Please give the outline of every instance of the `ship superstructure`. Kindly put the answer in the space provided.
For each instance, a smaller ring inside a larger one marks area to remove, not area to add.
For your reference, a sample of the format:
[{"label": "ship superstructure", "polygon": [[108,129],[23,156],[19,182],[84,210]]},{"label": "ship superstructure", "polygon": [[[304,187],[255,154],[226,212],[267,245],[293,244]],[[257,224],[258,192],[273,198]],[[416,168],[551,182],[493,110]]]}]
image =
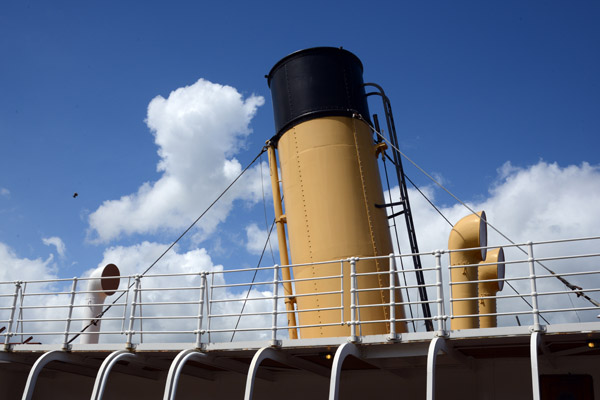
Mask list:
[{"label": "ship superstructure", "polygon": [[[451,227],[447,249],[419,251],[388,99],[377,85],[363,83],[361,61],[349,51],[336,48],[313,48],[290,54],[275,65],[268,76],[274,103],[276,133],[264,150],[269,153],[281,264],[266,267],[121,276],[117,265],[109,264],[87,278],[9,282],[0,282],[0,325],[5,340],[0,357],[0,383],[4,399],[190,399],[194,398],[297,399],[315,398],[360,399],[378,396],[436,399],[592,399],[600,394],[600,305],[594,299],[600,290],[600,253],[579,253],[582,242],[598,247],[599,237],[487,246],[488,217],[483,211],[471,212]],[[378,160],[387,155],[394,162],[401,199],[385,200]],[[395,252],[388,221],[398,216],[404,216],[412,252]],[[383,100],[389,136],[382,136],[377,119],[369,114],[366,86],[372,85]]]}]

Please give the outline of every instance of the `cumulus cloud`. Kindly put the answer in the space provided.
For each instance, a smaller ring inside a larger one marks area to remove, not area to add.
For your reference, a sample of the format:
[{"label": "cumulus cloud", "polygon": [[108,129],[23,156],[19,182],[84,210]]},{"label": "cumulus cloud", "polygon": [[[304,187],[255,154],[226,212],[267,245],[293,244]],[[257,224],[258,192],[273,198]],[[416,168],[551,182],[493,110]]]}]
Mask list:
[{"label": "cumulus cloud", "polygon": [[[570,237],[592,236],[596,234],[600,218],[600,210],[597,206],[600,202],[600,166],[594,166],[587,163],[562,167],[541,161],[536,164],[525,168],[514,166],[508,162],[498,169],[498,177],[491,185],[488,196],[477,202],[467,202],[468,206],[477,211],[485,209],[489,222],[515,242],[538,241]],[[416,190],[408,189],[419,241],[421,248],[430,250],[447,248],[447,240],[451,227],[423,198]],[[440,207],[441,212],[454,224],[470,212],[460,204],[446,207]],[[422,189],[434,203],[442,190],[429,186]],[[489,243],[503,244],[507,242],[489,229]],[[391,194],[397,199],[398,191],[396,187]],[[397,217],[397,221],[400,225],[403,217]]]},{"label": "cumulus cloud", "polygon": [[[13,295],[16,289],[15,282],[20,281],[41,281],[43,282],[20,284],[20,290],[29,293],[49,293],[56,288],[57,284],[46,281],[57,278],[55,266],[53,262],[54,258],[51,254],[45,260],[40,258],[32,259],[19,257],[14,250],[4,243],[0,243],[0,295]],[[54,305],[65,299],[57,295],[39,296],[21,297],[24,306],[37,305]],[[7,322],[10,318],[14,296],[2,296],[0,300],[0,321],[0,327],[8,327]],[[13,331],[17,328],[24,332],[35,332],[45,329],[61,330],[58,323],[54,322],[46,323],[25,323],[19,326],[13,326]],[[46,315],[46,310],[39,308],[24,310],[19,314],[19,318],[38,319],[51,318]],[[51,309],[49,314],[55,314],[56,309]],[[12,343],[21,339],[14,337]],[[35,341],[41,340],[40,337],[35,337]],[[61,326],[64,330],[64,322]]]},{"label": "cumulus cloud", "polygon": [[[600,166],[587,163],[562,167],[557,164],[541,161],[529,167],[517,167],[508,162],[499,168],[496,181],[492,183],[488,195],[480,201],[467,203],[475,211],[485,210],[488,221],[515,243],[596,236],[600,225]],[[409,189],[409,193],[420,250],[427,251],[447,248],[451,227],[423,198],[416,190]],[[597,240],[559,245],[544,245],[535,248],[535,257],[543,257],[571,254],[597,253]],[[553,261],[543,262],[546,266],[558,273],[562,273],[594,269],[594,259],[588,260]],[[584,307],[592,305],[575,296],[544,297],[542,307],[551,308],[559,305],[569,307],[574,305]],[[470,212],[463,206],[459,204],[440,208],[441,212],[454,224]],[[600,288],[600,278],[587,275],[583,277],[571,277],[567,280],[586,289]],[[538,281],[538,290],[566,290],[564,286],[554,277]],[[507,276],[528,276],[527,263],[507,265]],[[509,242],[488,227],[488,245],[507,246]],[[516,248],[506,248],[506,259],[526,261],[527,256]],[[436,198],[442,191],[432,186],[421,188],[435,204]],[[512,281],[513,286],[521,293],[529,293],[529,281]],[[410,253],[405,231],[399,233],[402,253]],[[525,309],[529,308],[520,298],[509,304]],[[427,267],[435,264],[432,256],[423,256],[423,262]],[[557,315],[546,316],[556,323],[564,316]],[[436,281],[433,274],[426,275],[426,281]],[[403,217],[396,217],[399,226],[404,226]],[[514,294],[511,288],[507,287],[502,294]],[[393,198],[398,198],[398,188],[393,189]],[[538,273],[548,273],[538,264]],[[590,297],[600,300],[600,296],[592,292]],[[448,283],[447,270],[443,280]],[[593,313],[586,316],[587,320],[594,317]],[[448,259],[445,255],[443,263],[448,264]],[[407,275],[410,282],[413,276]]]},{"label": "cumulus cloud", "polygon": [[66,247],[63,241],[58,237],[50,237],[46,238],[42,238],[43,243],[46,245],[51,246],[49,245],[55,246],[57,252],[60,257],[64,257],[65,255]]},{"label": "cumulus cloud", "polygon": [[[125,342],[135,293],[134,289],[135,275],[141,275],[139,297],[137,301],[135,328],[138,332],[132,339],[136,342],[195,342],[195,336],[192,332],[198,328],[199,300],[204,298],[202,328],[207,329],[209,325],[208,315],[211,315],[210,327],[213,332],[210,337],[204,336],[203,341],[226,341],[232,338],[231,328],[245,329],[235,335],[235,340],[260,340],[270,338],[272,302],[272,271],[267,269],[254,276],[253,271],[226,272],[221,265],[215,265],[205,249],[197,248],[181,253],[177,247],[169,251],[147,274],[142,275],[147,269],[169,245],[147,241],[131,246],[116,246],[106,249],[101,263],[84,273],[83,277],[89,277],[94,270],[111,263],[118,265],[122,276],[118,291],[104,301],[106,313],[101,324],[101,342]],[[64,339],[62,334],[43,335],[44,332],[63,332],[69,310],[67,306],[71,300],[69,292],[73,283],[69,280],[46,282],[58,278],[52,267],[53,256],[45,260],[20,258],[8,247],[0,243],[0,262],[7,267],[0,269],[0,294],[13,294],[15,290],[14,280],[27,281],[20,288],[27,294],[16,304],[26,307],[18,312],[26,321],[38,320],[14,327],[24,338],[33,335],[35,341],[46,343],[58,343]],[[83,305],[87,304],[89,295],[81,292],[88,290],[88,279],[78,279],[76,289],[79,293],[74,297],[73,321],[70,329],[71,337],[88,323],[83,317]],[[9,320],[13,296],[0,297],[0,320]],[[283,325],[286,319],[281,315],[279,324],[282,328],[281,336],[288,334]],[[141,328],[146,332],[142,338],[139,334]],[[241,319],[234,315],[242,313],[246,314]],[[202,279],[203,273],[207,274],[204,283]],[[212,301],[207,302],[209,293]],[[279,308],[283,312],[282,301]]]},{"label": "cumulus cloud", "polygon": [[[269,328],[272,305],[272,270],[261,270],[255,284],[251,286],[253,271],[231,272],[214,263],[206,249],[198,248],[183,252],[176,246],[142,280],[142,310],[144,330],[163,333],[144,335],[144,341],[171,341],[194,342],[194,334],[181,332],[196,330],[202,272],[209,272],[206,290],[212,290],[211,316],[212,341],[227,341],[232,335],[227,330],[236,325],[238,318],[231,315],[241,312],[246,296],[252,299],[245,304],[244,312],[258,315],[242,317],[239,326],[249,331],[236,336],[236,340],[265,339],[269,337],[268,329],[258,332],[249,330],[258,327]],[[474,210],[486,210],[490,222],[516,242],[521,242],[596,235],[600,220],[600,167],[586,163],[564,167],[545,162],[526,167],[517,167],[508,163],[501,167],[485,198],[469,204]],[[421,252],[446,248],[450,227],[416,191],[410,190],[411,201]],[[107,249],[99,266],[116,263],[124,275],[142,274],[166,248],[167,244],[144,242],[131,246],[114,246]],[[45,260],[20,258],[8,247],[0,243],[0,262],[8,267],[0,269],[0,281],[46,279],[55,278],[51,256]],[[597,243],[580,242],[566,246],[536,246],[536,257],[562,253],[597,253]],[[597,258],[543,263],[558,273],[597,269]],[[590,307],[589,303],[573,295],[540,298],[541,309],[563,307]],[[256,223],[246,227],[248,252],[261,250],[267,233]],[[124,342],[122,330],[127,329],[127,320],[104,320],[101,332],[115,332],[113,336],[103,336],[102,341]],[[131,291],[118,302],[127,305],[113,307],[105,317],[116,318],[129,315],[133,295]],[[63,319],[66,308],[49,310],[26,309],[27,318],[49,318],[60,314]],[[462,205],[440,207],[453,224],[469,213]],[[600,288],[599,278],[570,276],[569,280],[585,289]],[[499,301],[499,310],[529,310],[528,306],[519,298]],[[528,265],[524,263],[507,265],[507,275],[511,277],[528,276]],[[553,277],[537,283],[540,291],[565,290],[564,286]],[[37,298],[39,304],[59,305],[68,303],[67,294]],[[545,313],[545,317],[552,323],[577,321],[573,314]],[[515,288],[529,299],[529,281],[512,281]],[[439,202],[440,190],[431,186],[422,188],[434,202]],[[50,290],[68,292],[66,287],[37,287],[30,285],[27,289],[37,292]],[[597,311],[580,313],[577,317],[583,321],[596,320]],[[526,260],[526,256],[513,250],[507,252],[507,260]],[[506,241],[490,232],[489,245],[506,245]],[[61,332],[63,323],[52,323],[37,328]],[[445,290],[448,290],[448,259],[443,258]],[[500,325],[516,325],[514,316],[500,318]],[[400,233],[402,253],[409,253],[405,234]],[[424,267],[434,266],[433,256],[423,256]],[[120,289],[125,290],[133,283],[133,279],[123,278]],[[531,315],[520,315],[520,322],[531,325]],[[7,285],[1,290],[8,293],[14,290],[14,285]],[[434,274],[426,274],[426,282],[435,282]],[[208,325],[205,309],[202,326],[205,330]],[[408,284],[414,283],[414,274],[407,274]],[[179,302],[175,304],[149,305],[157,302]],[[507,287],[501,294],[514,294]],[[590,296],[598,301],[598,295],[590,291]],[[116,295],[107,299],[106,303],[112,303]],[[285,318],[280,316],[280,327],[285,323]],[[436,298],[431,289],[429,298]],[[139,330],[139,318],[134,329]],[[413,301],[418,298],[413,291]],[[240,286],[224,286],[232,283]],[[283,310],[282,301],[278,309]],[[25,298],[30,302],[37,299]],[[421,314],[416,307],[415,314]]]},{"label": "cumulus cloud", "polygon": [[[260,255],[265,247],[266,242],[268,237],[268,230],[264,229],[260,229],[257,224],[253,223],[245,227],[247,239],[246,246],[247,251],[251,254]],[[276,227],[274,227],[269,239],[269,243],[267,243],[267,251],[278,251],[278,244],[276,231]]]},{"label": "cumulus cloud", "polygon": [[[201,272],[208,272],[205,289],[205,296],[210,292],[214,302],[210,304],[210,315],[229,315],[225,317],[214,317],[211,321],[211,330],[221,330],[212,334],[211,340],[226,340],[232,336],[230,331],[238,322],[238,318],[230,315],[240,313],[243,307],[245,313],[264,313],[264,315],[246,316],[239,320],[239,328],[265,327],[264,331],[249,331],[236,334],[236,340],[267,339],[269,332],[265,329],[270,326],[270,311],[272,310],[271,285],[248,285],[225,287],[229,283],[250,283],[252,279],[252,272],[248,271],[238,273],[224,272],[223,265],[215,265],[205,249],[199,248],[180,253],[176,247],[166,254],[141,280],[142,298],[143,305],[140,315],[144,316],[143,327],[145,331],[164,332],[164,334],[148,335],[144,336],[144,342],[164,341],[167,334],[169,341],[194,342],[194,334],[182,332],[192,332],[197,328],[198,302],[201,298],[202,284]],[[112,263],[119,267],[122,275],[130,276],[143,273],[168,246],[164,243],[144,242],[133,246],[117,246],[107,249],[99,267]],[[121,321],[108,321],[103,322],[102,331],[119,331],[122,325]],[[115,307],[105,315],[109,318],[122,316],[123,307]],[[119,302],[128,304],[126,314],[129,314],[133,294],[130,290],[128,299],[122,298]],[[120,290],[126,290],[134,281],[122,279]],[[203,325],[204,330],[209,325],[206,317],[208,303],[205,302]],[[263,276],[257,276],[257,282],[269,280],[270,274],[264,271]],[[111,338],[103,338],[104,341],[123,341],[122,337],[116,335]],[[107,304],[112,302],[119,294],[105,300]],[[243,306],[245,297],[257,300],[249,300]],[[180,304],[155,304],[166,302]]]},{"label": "cumulus cloud", "polygon": [[19,280],[43,280],[56,278],[56,270],[53,264],[53,256],[49,255],[47,259],[36,258],[36,259],[21,258],[16,254],[14,250],[5,244],[0,242],[0,264],[3,268],[0,268],[0,282],[9,282]]},{"label": "cumulus cloud", "polygon": [[[244,144],[244,140],[252,131],[249,125],[258,108],[265,102],[262,97],[253,95],[245,98],[233,87],[220,85],[201,79],[192,85],[180,88],[170,93],[167,99],[159,95],[149,103],[146,123],[154,135],[160,159],[156,169],[163,174],[156,182],[144,182],[135,193],[123,196],[119,200],[107,200],[89,216],[90,234],[93,240],[107,242],[125,235],[154,233],[161,229],[180,229],[193,221],[242,170],[242,166],[235,156]],[[239,181],[228,195],[222,198],[202,220],[196,238],[202,240],[215,229],[217,225],[225,219],[236,199],[257,201],[261,196],[260,166],[257,166]]]}]

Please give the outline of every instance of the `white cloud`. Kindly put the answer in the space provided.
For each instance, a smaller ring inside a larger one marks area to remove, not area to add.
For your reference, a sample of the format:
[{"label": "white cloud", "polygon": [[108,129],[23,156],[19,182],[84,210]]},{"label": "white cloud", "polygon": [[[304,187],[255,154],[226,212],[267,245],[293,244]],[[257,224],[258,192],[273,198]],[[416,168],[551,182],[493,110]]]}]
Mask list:
[{"label": "white cloud", "polygon": [[[600,224],[600,167],[587,164],[566,167],[540,162],[527,168],[520,168],[507,164],[500,168],[498,178],[491,187],[488,197],[469,206],[477,210],[484,209],[492,223],[517,242],[595,235]],[[142,302],[193,302],[189,304],[143,306],[144,330],[170,332],[196,329],[198,305],[193,303],[200,298],[200,272],[210,272],[208,284],[213,286],[213,299],[229,301],[212,303],[211,315],[218,315],[239,313],[250,286],[220,287],[218,285],[248,283],[252,281],[253,271],[228,272],[220,265],[215,265],[205,249],[198,248],[182,252],[175,246],[148,274],[161,276],[147,276],[142,279],[142,289],[156,289],[142,292]],[[410,195],[421,251],[446,248],[450,227],[421,197],[416,191],[411,190]],[[106,249],[100,267],[112,262],[118,265],[123,275],[141,274],[167,248],[167,244],[145,242],[132,246],[116,246]],[[51,255],[47,260],[19,258],[8,246],[0,243],[0,264],[0,281],[47,279],[55,278]],[[267,269],[259,272],[255,282],[265,282],[265,285],[254,284],[248,297],[257,299],[248,302],[244,311],[264,314],[242,318],[239,326],[244,328],[269,327],[272,307],[272,271]],[[558,273],[577,270],[598,269],[590,260],[545,263]],[[562,297],[540,299],[541,308],[581,306],[590,306],[580,298]],[[115,336],[103,336],[102,341],[121,342],[125,340],[120,331],[127,328],[127,322],[104,320],[101,332],[116,332]],[[256,251],[267,233],[257,225],[250,224],[246,229],[248,250]],[[41,297],[26,297],[26,304],[65,305],[69,300],[67,294]],[[49,310],[26,309],[26,318],[64,318],[65,308],[56,308]],[[192,342],[195,336],[171,333],[168,338],[163,335],[144,335],[144,342],[173,341]],[[568,279],[585,289],[600,287],[598,277],[568,277]],[[469,212],[461,206],[442,207],[442,211],[454,223]],[[229,329],[237,323],[237,317],[212,318],[211,329]],[[69,282],[62,285],[27,286],[27,292],[68,291]],[[571,253],[597,253],[597,246],[582,243],[561,248]],[[527,310],[528,306],[520,299],[499,301],[500,310],[514,309]],[[247,332],[236,336],[236,340],[265,339],[269,337],[269,330],[258,332]],[[553,278],[537,285],[540,290],[564,290],[564,286]],[[526,264],[507,266],[509,276],[528,276]],[[574,321],[573,316],[546,313],[546,317],[552,322]],[[28,328],[60,331],[65,327],[63,322]],[[223,331],[212,335],[211,341],[227,341],[232,333]],[[523,293],[529,293],[528,281],[514,281],[514,286]],[[123,316],[123,307],[114,307],[105,316],[119,318]],[[581,321],[595,320],[598,311],[590,313],[580,312]],[[433,201],[440,191],[426,186],[424,190]],[[446,296],[448,288],[447,258],[443,260]],[[500,324],[515,325],[515,317],[505,317]],[[531,324],[531,316],[523,315],[519,317],[523,325]],[[2,290],[4,294],[14,292],[14,284],[7,284]],[[433,266],[433,257],[423,256],[424,266]],[[514,251],[507,255],[508,261],[523,257]],[[535,256],[554,254],[552,250],[541,249]],[[35,340],[56,341],[61,337],[49,338],[36,336]],[[403,253],[408,252],[404,234],[401,234]],[[125,290],[133,281],[122,280],[120,288]],[[490,237],[490,244],[503,244],[498,237]],[[129,292],[125,316],[129,313],[132,296]],[[426,275],[426,282],[435,282],[435,276]],[[190,316],[187,320],[173,319],[174,316]],[[500,294],[513,294],[508,287]],[[163,290],[168,288],[189,288],[185,290]],[[83,291],[85,285],[80,281],[78,289]],[[598,294],[590,292],[590,296],[598,300]],[[280,315],[280,325],[285,324],[285,318]],[[107,298],[107,305],[117,297]],[[206,314],[202,327],[207,327]],[[415,278],[410,273],[409,282]],[[140,329],[137,319],[135,329]],[[432,289],[430,298],[435,297]],[[152,319],[159,316],[168,318]]]},{"label": "white cloud", "polygon": [[[498,169],[498,178],[492,185],[487,197],[481,201],[468,203],[469,207],[477,211],[484,210],[490,223],[516,243],[593,236],[597,236],[600,222],[600,167],[585,163],[563,167],[541,161],[527,168],[517,167],[507,163]],[[428,251],[447,248],[451,227],[422,197],[416,190],[409,189],[409,193],[420,251]],[[535,247],[535,257],[572,254],[597,253],[598,241]],[[543,263],[558,273],[593,269],[593,260],[552,261]],[[559,305],[567,307],[592,305],[579,298],[555,297],[543,297],[545,309]],[[470,212],[463,206],[459,204],[447,207],[440,207],[441,212],[454,224]],[[599,276],[569,277],[572,283],[588,289],[600,288]],[[528,276],[527,263],[507,265],[507,276]],[[538,290],[565,290],[564,286],[555,278],[539,281]],[[488,245],[508,245],[507,241],[488,227]],[[515,249],[506,249],[506,260],[526,260],[526,255]],[[441,193],[440,189],[429,186],[422,189],[435,204],[437,194]],[[529,281],[513,281],[513,285],[522,293],[529,293]],[[402,253],[410,253],[405,231],[400,231]],[[524,309],[529,309],[521,299],[517,299],[510,305]],[[434,261],[432,256],[423,256],[423,265],[432,266]],[[558,323],[564,316],[550,315],[551,320]],[[435,275],[426,273],[426,281],[435,281]],[[398,225],[404,227],[403,216],[396,218]],[[507,286],[501,294],[515,294]],[[600,296],[595,293],[589,293],[592,298],[600,301]],[[398,198],[397,187],[393,192],[394,198]],[[538,265],[538,273],[544,273],[543,268]],[[443,281],[448,282],[447,269]],[[443,266],[449,262],[445,255]],[[407,278],[412,281],[412,273]]]},{"label": "white cloud", "polygon": [[9,198],[8,197],[10,196],[10,191],[7,189],[3,187],[0,187],[0,196]]},{"label": "white cloud", "polygon": [[[242,170],[242,165],[234,156],[242,147],[245,139],[251,132],[249,125],[258,108],[265,102],[262,97],[253,95],[245,99],[235,88],[217,84],[201,79],[195,83],[171,92],[167,99],[157,95],[149,104],[146,123],[154,135],[160,159],[156,169],[163,173],[159,181],[143,183],[135,193],[126,195],[117,200],[107,200],[89,216],[90,236],[97,241],[107,242],[123,235],[138,233],[154,233],[161,229],[179,229],[188,225],[211,203]],[[199,225],[200,233],[195,239],[204,239],[227,216],[235,199],[254,201],[260,198],[260,172],[257,166],[235,185],[232,191],[222,198],[202,220]]]},{"label": "white cloud", "polygon": [[[600,221],[600,210],[597,206],[600,202],[600,167],[584,163],[579,166],[572,165],[562,168],[555,163],[551,164],[541,161],[535,165],[525,168],[519,168],[507,163],[498,169],[498,179],[492,183],[488,197],[478,202],[468,202],[469,207],[477,211],[485,210],[489,222],[496,227],[515,242],[536,241],[570,237],[592,236],[597,234]],[[416,190],[408,189],[419,242],[421,249],[430,250],[447,248],[447,240],[451,227],[423,198]],[[449,207],[439,207],[443,214],[454,224],[470,212],[463,205],[457,204]],[[442,191],[429,186],[421,189],[435,203],[437,194]],[[492,229],[488,229],[490,245],[494,243],[501,244],[507,242],[496,235]],[[394,199],[398,196],[396,187],[393,193]],[[402,224],[402,217],[397,217],[398,224]]]},{"label": "white cloud", "polygon": [[52,264],[53,258],[51,254],[45,261],[40,258],[35,259],[21,258],[10,247],[3,243],[0,243],[0,273],[0,282],[9,282],[19,280],[43,280],[56,278],[56,271],[54,265]]},{"label": "white cloud", "polygon": [[44,244],[49,246],[51,245],[56,247],[57,252],[60,257],[64,257],[65,255],[66,247],[63,241],[58,237],[50,237],[46,238],[42,238],[42,240]]},{"label": "white cloud", "polygon": [[[251,282],[252,273],[247,271],[242,273],[223,273],[223,266],[215,265],[205,249],[199,248],[183,253],[178,253],[176,246],[162,258],[141,280],[144,306],[142,312],[143,316],[153,318],[144,321],[144,330],[167,332],[180,331],[192,331],[196,329],[198,308],[196,304],[148,305],[152,302],[197,302],[200,298],[201,272],[209,272],[207,285],[215,285],[211,290],[213,300],[229,299],[230,301],[212,303],[211,315],[235,314],[240,312],[243,302],[235,300],[244,299],[248,292],[248,286],[234,287],[220,287],[227,283]],[[166,248],[166,244],[144,242],[137,245],[127,247],[121,246],[112,247],[106,250],[100,266],[112,263],[119,267],[122,275],[142,274]],[[267,313],[272,310],[270,286],[255,285],[251,289],[249,297],[262,299],[247,302],[244,312],[262,312]],[[243,317],[240,322],[240,327],[270,327],[270,315]],[[211,320],[211,329],[231,329],[237,321],[236,317],[216,317]],[[236,340],[267,338],[268,332],[247,332],[236,335]],[[169,341],[193,341],[194,337],[190,334],[170,334]],[[102,331],[119,330],[121,321],[106,321],[102,327]],[[213,333],[212,340],[226,340],[231,336],[231,332]],[[165,340],[165,335],[146,335],[143,340],[148,342]],[[107,317],[119,317],[123,311],[122,307],[115,307]],[[122,281],[119,289],[125,289],[134,282]],[[117,335],[103,340],[118,341],[124,340]],[[106,304],[112,303],[117,295],[106,299]],[[172,316],[189,316],[184,319],[171,319]],[[207,319],[204,318],[203,328],[207,327]],[[266,280],[261,275],[257,281]],[[128,303],[132,301],[130,292]],[[167,317],[162,319],[153,317]]]},{"label": "white cloud", "polygon": [[[268,235],[268,231],[265,229],[260,229],[257,224],[253,223],[245,227],[247,239],[246,246],[247,251],[251,254],[260,255],[265,247]],[[270,237],[266,249],[267,253],[271,251],[276,252],[278,251],[278,243],[277,238],[276,227],[274,227]]]},{"label": "white cloud", "polygon": [[[142,342],[195,342],[194,333],[198,323],[198,303],[202,284],[201,277],[203,272],[211,273],[206,278],[205,295],[210,292],[213,303],[204,303],[202,328],[208,328],[207,308],[210,304],[212,341],[229,341],[232,334],[228,329],[232,329],[238,322],[238,318],[234,316],[244,308],[244,314],[255,313],[260,315],[247,315],[240,319],[238,327],[249,330],[236,333],[236,340],[264,340],[270,337],[272,302],[272,270],[259,271],[254,285],[249,285],[254,275],[252,271],[232,272],[224,273],[222,265],[215,265],[205,249],[197,248],[181,254],[175,246],[141,279],[141,297],[137,301],[135,331],[140,329],[140,317],[144,317],[143,328],[146,333]],[[57,343],[63,340],[63,334],[42,335],[43,332],[62,332],[65,328],[72,281],[68,280],[49,282],[45,280],[58,279],[52,268],[52,255],[46,260],[20,258],[7,246],[0,243],[0,264],[7,267],[0,269],[0,294],[13,294],[15,290],[14,280],[29,281],[20,287],[28,294],[22,300],[26,309],[17,312],[26,320],[40,320],[40,322],[25,322],[22,328],[13,326],[13,330],[24,331],[24,337],[32,335],[35,341],[46,343]],[[133,285],[135,275],[141,275],[164,251],[169,245],[158,243],[144,242],[133,246],[116,246],[108,248],[98,266],[114,263],[119,267],[121,274],[132,278],[122,278],[118,290],[125,291]],[[134,291],[130,290],[119,299],[120,291],[109,297],[104,301],[106,313],[102,322],[100,341],[124,343],[124,330],[128,329]],[[75,297],[70,332],[78,332],[85,323],[81,321],[87,294],[79,293]],[[8,320],[13,300],[12,296],[0,297],[0,320]],[[88,285],[86,280],[77,280],[77,292],[86,291]],[[142,340],[139,334],[133,338],[135,343]],[[96,267],[82,275],[87,278]],[[283,328],[279,335],[285,336],[288,332]],[[152,334],[147,331],[166,332],[162,334]],[[280,316],[280,325],[285,323],[285,318]],[[225,287],[225,283],[237,285]],[[282,301],[279,308],[283,312]],[[38,296],[32,293],[45,293]],[[248,300],[243,306],[246,296]],[[108,307],[116,301],[116,305]]]},{"label": "white cloud", "polygon": [[[14,250],[4,243],[0,243],[0,295],[14,295],[16,288],[15,282],[20,282],[20,293],[49,293],[57,288],[57,284],[46,281],[57,278],[53,255],[51,254],[44,260],[40,258],[32,259],[19,257]],[[48,296],[33,296],[19,297],[17,305],[32,306],[65,304],[66,296],[50,295]],[[64,330],[64,323],[50,322],[27,323],[20,325],[13,325],[13,331],[36,332],[43,330],[50,330],[59,331]],[[48,309],[34,308],[22,310],[16,317],[28,319],[48,319],[57,314],[57,309]],[[0,327],[8,327],[7,321],[10,319],[14,296],[0,297],[0,320],[6,321],[0,323]],[[34,341],[44,340],[47,338],[34,335]],[[15,343],[20,340],[20,335],[10,340]],[[22,281],[43,281],[35,283],[29,282],[23,285]]]}]

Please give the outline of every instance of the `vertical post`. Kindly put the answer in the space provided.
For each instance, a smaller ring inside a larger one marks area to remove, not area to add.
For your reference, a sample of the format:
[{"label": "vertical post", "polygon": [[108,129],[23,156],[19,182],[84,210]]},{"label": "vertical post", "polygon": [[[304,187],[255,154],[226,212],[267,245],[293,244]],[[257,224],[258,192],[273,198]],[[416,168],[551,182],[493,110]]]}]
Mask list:
[{"label": "vertical post", "polygon": [[[138,302],[140,318],[139,317],[140,337],[140,343],[143,343],[143,300],[142,298],[143,292],[140,287],[138,290]],[[140,283],[141,285],[141,280]]]},{"label": "vertical post", "polygon": [[15,330],[15,334],[17,333],[16,332],[19,328],[19,323],[20,321],[21,331],[21,342],[25,341],[24,340],[23,331],[24,331],[23,312],[23,306],[25,293],[27,289],[27,282],[24,282],[21,289],[19,297],[19,312],[17,320],[17,324]]},{"label": "vertical post", "polygon": [[16,307],[17,302],[21,288],[22,282],[17,280],[15,283],[15,291],[13,297],[13,303],[11,307],[10,317],[8,323],[7,331],[5,334],[5,342],[4,346],[5,350],[8,350],[10,346],[9,342],[10,338],[13,334],[12,330],[13,326],[14,318]]},{"label": "vertical post", "polygon": [[291,275],[289,266],[288,252],[284,225],[285,221],[285,217],[282,206],[277,167],[277,163],[274,146],[267,142],[267,149],[270,168],[271,182],[275,215],[276,227],[278,239],[280,257],[280,261],[282,266],[282,277],[284,281],[283,285],[285,297],[284,301],[286,306],[289,334],[291,339],[297,339],[298,335],[296,325],[295,310],[294,305],[296,301],[293,295],[293,291],[291,283]]},{"label": "vertical post", "polygon": [[539,332],[541,329],[539,321],[539,312],[537,290],[536,284],[535,265],[533,250],[533,245],[532,241],[527,243],[528,249],[528,259],[530,276],[531,292],[532,309],[533,321],[533,325],[532,330],[535,332]]},{"label": "vertical post", "polygon": [[272,331],[271,346],[278,346],[279,344],[277,337],[277,316],[278,294],[278,289],[279,281],[278,277],[279,271],[279,267],[276,263],[273,268],[274,273],[273,286],[273,300],[272,323]]},{"label": "vertical post", "polygon": [[141,281],[141,276],[137,274],[134,278],[135,282],[134,291],[134,297],[133,297],[131,310],[129,322],[129,327],[127,333],[127,340],[126,346],[129,350],[133,347],[132,342],[132,337],[134,333],[134,325],[136,309],[137,304],[138,300]]},{"label": "vertical post", "polygon": [[214,278],[215,274],[213,272],[211,275],[211,283],[209,289],[208,287],[207,310],[207,330],[208,340],[210,343],[211,339],[211,325],[212,317],[211,319],[212,309],[212,304],[214,285]]},{"label": "vertical post", "polygon": [[69,334],[74,303],[76,293],[77,281],[78,281],[77,277],[74,277],[72,286],[69,306],[65,329],[62,349],[67,351],[70,347],[68,339]]},{"label": "vertical post", "polygon": [[389,255],[389,282],[390,284],[389,288],[390,310],[390,331],[389,340],[397,340],[396,327],[396,312],[395,314],[396,304],[395,296],[396,288],[396,263],[395,258],[393,253]]},{"label": "vertical post", "polygon": [[437,299],[437,336],[442,337],[446,335],[446,324],[444,308],[443,285],[443,279],[442,274],[441,259],[442,251],[436,250],[434,254],[435,258],[436,277]]},{"label": "vertical post", "polygon": [[201,277],[200,292],[198,311],[197,323],[196,338],[196,347],[197,349],[201,348],[202,330],[203,314],[206,283],[206,272],[202,272],[200,276]]},{"label": "vertical post", "polygon": [[345,313],[344,292],[344,261],[340,259],[340,295],[341,315],[341,319],[342,325],[346,321],[345,317]]},{"label": "vertical post", "polygon": [[350,294],[350,301],[351,299],[350,307],[351,319],[350,323],[351,333],[350,341],[355,343],[358,339],[356,329],[357,324],[358,324],[356,316],[356,298],[357,294],[356,290],[357,288],[356,273],[356,257],[349,258],[350,264],[350,271],[351,269],[350,280],[351,285]]},{"label": "vertical post", "polygon": [[[126,290],[125,293],[125,306],[123,307],[122,324],[121,329],[121,333],[123,333],[125,329],[126,314],[128,301],[129,294],[130,290]],[[129,276],[128,279],[127,288],[131,288],[131,276]]]}]

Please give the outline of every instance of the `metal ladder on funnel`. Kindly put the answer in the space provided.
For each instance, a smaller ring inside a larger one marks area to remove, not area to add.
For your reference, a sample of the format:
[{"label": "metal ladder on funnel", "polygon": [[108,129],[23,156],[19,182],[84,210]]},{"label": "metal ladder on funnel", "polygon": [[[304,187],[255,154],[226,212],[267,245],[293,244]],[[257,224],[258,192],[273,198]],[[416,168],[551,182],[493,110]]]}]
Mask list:
[{"label": "metal ladder on funnel", "polygon": [[[433,331],[433,325],[426,287],[424,287],[425,283],[417,241],[416,235],[408,194],[405,177],[402,165],[401,155],[398,150],[399,146],[390,102],[381,86],[374,83],[365,83],[364,87],[375,87],[377,91],[367,93],[366,97],[376,95],[381,97],[387,126],[389,139],[392,146],[391,150],[392,156],[391,161],[395,168],[400,191],[400,201],[389,204],[375,205],[379,208],[401,206],[401,211],[389,215],[388,218],[394,218],[404,214],[409,243],[411,248],[412,258],[417,280],[419,296],[422,303],[422,310],[427,331]],[[375,115],[374,121],[376,131],[381,132],[378,120]],[[378,141],[382,140],[378,136]]]}]

